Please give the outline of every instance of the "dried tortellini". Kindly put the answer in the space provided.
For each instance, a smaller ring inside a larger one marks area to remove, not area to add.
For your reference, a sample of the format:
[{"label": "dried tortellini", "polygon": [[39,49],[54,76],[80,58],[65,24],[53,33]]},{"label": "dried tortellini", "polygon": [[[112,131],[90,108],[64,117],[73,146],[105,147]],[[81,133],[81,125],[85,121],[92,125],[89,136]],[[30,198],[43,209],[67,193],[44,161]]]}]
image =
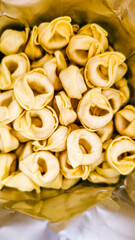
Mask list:
[{"label": "dried tortellini", "polygon": [[97,88],[95,88],[93,89],[88,91],[81,99],[78,105],[77,114],[78,112],[78,117],[80,121],[85,128],[90,131],[96,131],[103,127],[112,120],[113,115],[113,111],[109,102],[105,96],[101,93],[101,89]]},{"label": "dried tortellini", "polygon": [[126,107],[122,109],[118,112],[116,113],[115,118],[115,124],[116,128],[119,133],[119,134],[128,136],[135,139],[135,107],[131,105],[127,105]]},{"label": "dried tortellini", "polygon": [[6,90],[13,89],[15,81],[24,74],[28,72],[30,69],[30,63],[28,58],[25,53],[21,53],[17,54],[6,56],[2,59],[0,67],[0,89],[2,90]]},{"label": "dried tortellini", "polygon": [[0,50],[3,54],[7,55],[14,54],[18,53],[20,50],[23,50],[23,46],[24,46],[28,38],[29,30],[29,28],[26,28],[25,31],[18,31],[10,29],[5,30],[2,34],[0,38]]},{"label": "dried tortellini", "polygon": [[24,109],[29,110],[34,109],[32,110],[37,110],[41,109],[46,105],[52,100],[54,94],[54,90],[53,86],[50,82],[47,75],[43,69],[38,68],[26,74],[21,77],[15,82],[14,91],[16,98],[19,103]]},{"label": "dried tortellini", "polygon": [[96,23],[89,23],[80,28],[78,24],[71,24],[71,18],[67,16],[63,16],[55,19],[50,22],[44,22],[37,26],[20,31],[8,29],[3,32],[0,38],[0,50],[2,57],[0,65],[0,190],[5,187],[18,189],[20,191],[35,191],[38,195],[40,192],[40,188],[61,189],[66,190],[81,181],[87,180],[92,183],[116,184],[119,180],[121,175],[126,175],[132,172],[135,168],[135,108],[131,105],[124,106],[128,103],[130,96],[130,92],[128,84],[128,80],[124,77],[127,71],[127,66],[125,62],[125,56],[121,53],[114,50],[108,43],[108,32]]},{"label": "dried tortellini", "polygon": [[125,74],[127,70],[127,66],[124,62],[125,60],[125,56],[122,54],[118,52],[105,52],[107,53],[100,54],[88,60],[87,64],[86,65],[84,75],[85,73],[85,79],[88,86],[89,87],[91,88],[98,87],[105,89],[111,87],[115,82],[116,81],[120,80]]}]

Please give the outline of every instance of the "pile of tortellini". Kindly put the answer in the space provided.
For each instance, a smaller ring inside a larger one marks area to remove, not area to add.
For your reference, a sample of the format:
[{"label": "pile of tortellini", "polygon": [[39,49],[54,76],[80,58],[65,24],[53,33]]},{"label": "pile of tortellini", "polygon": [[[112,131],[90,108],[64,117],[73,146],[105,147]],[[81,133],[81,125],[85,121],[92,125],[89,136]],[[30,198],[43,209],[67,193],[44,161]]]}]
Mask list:
[{"label": "pile of tortellini", "polygon": [[114,184],[118,182],[121,175],[126,175],[132,172],[135,167],[135,106],[127,105],[130,95],[128,83],[124,76],[127,71],[127,66],[125,62],[125,57],[122,53],[114,51],[109,45],[107,37],[107,32],[101,27],[94,23],[86,25],[80,28],[77,24],[71,25],[71,18],[66,16],[57,18],[50,22],[43,22],[38,27],[34,26],[32,29],[26,28],[22,31],[7,29],[3,32],[0,38],[0,51],[3,55],[0,67],[0,185],[1,190],[4,186],[16,188],[22,191],[31,191],[35,189],[39,193],[41,188],[68,189],[80,180],[88,180],[93,183],[101,183]]}]

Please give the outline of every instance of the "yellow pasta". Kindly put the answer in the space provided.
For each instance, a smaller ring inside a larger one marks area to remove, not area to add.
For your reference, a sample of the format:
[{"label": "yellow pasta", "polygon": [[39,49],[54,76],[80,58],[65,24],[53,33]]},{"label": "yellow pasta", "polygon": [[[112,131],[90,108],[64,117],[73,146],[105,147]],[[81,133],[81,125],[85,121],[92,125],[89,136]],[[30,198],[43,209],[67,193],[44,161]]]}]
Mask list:
[{"label": "yellow pasta", "polygon": [[98,130],[97,133],[99,136],[102,142],[102,143],[110,139],[113,133],[113,129],[114,131],[113,126],[113,121],[110,121],[108,124]]},{"label": "yellow pasta", "polygon": [[75,65],[70,65],[69,67],[64,70],[60,73],[60,79],[62,83],[63,87],[67,94],[70,98],[74,98],[81,99],[82,95],[87,89],[87,88],[84,81],[83,77],[80,72],[78,67],[74,66]]},{"label": "yellow pasta", "polygon": [[2,34],[0,38],[0,51],[4,54],[6,55],[15,54],[21,51],[22,50],[23,50],[24,45],[26,42],[28,38],[29,30],[29,28],[25,28],[25,31],[18,31],[10,29],[5,30]]},{"label": "yellow pasta", "polygon": [[38,28],[39,34],[39,42],[41,45],[47,52],[52,53],[53,53],[54,50],[60,49],[64,47],[68,44],[70,38],[73,34],[73,28],[70,22],[71,22],[71,18],[69,17],[60,17],[55,19],[49,23],[41,23]]},{"label": "yellow pasta", "polygon": [[127,66],[124,62],[125,60],[125,56],[122,54],[118,52],[105,52],[107,53],[100,54],[88,60],[87,64],[86,65],[84,73],[85,77],[86,84],[91,88],[98,87],[100,87],[104,89],[111,87],[115,82],[116,81],[120,80],[125,74],[127,70]]},{"label": "yellow pasta", "polygon": [[14,91],[16,98],[19,103],[23,108],[27,110],[31,110],[32,109],[37,110],[41,109],[46,105],[52,100],[54,94],[54,90],[53,86],[50,82],[46,73],[43,69],[37,68],[39,69],[34,69],[34,70],[21,77],[15,82]]},{"label": "yellow pasta", "polygon": [[11,90],[4,92],[0,93],[0,123],[7,124],[11,123],[14,120],[20,115],[23,110],[22,108],[17,101],[14,95],[14,91],[12,90]]},{"label": "yellow pasta", "polygon": [[89,174],[90,170],[90,166],[81,165],[73,168],[72,165],[69,164],[69,161],[67,151],[63,151],[60,155],[59,158],[61,171],[65,178],[70,179],[81,179],[86,180]]},{"label": "yellow pasta", "polygon": [[0,85],[0,89],[2,90],[6,90],[13,89],[14,85],[16,79],[20,77],[24,74],[30,70],[30,63],[28,58],[25,53],[21,53],[17,54],[6,56],[2,59],[0,69],[0,80],[1,78]]},{"label": "yellow pasta", "polygon": [[125,175],[129,174],[130,173],[134,170],[135,164],[135,141],[131,140],[131,138],[125,136],[122,136],[118,137],[111,142],[106,151],[106,159],[109,165],[113,168],[117,170],[120,174]]},{"label": "yellow pasta", "polygon": [[30,59],[33,60],[41,58],[43,55],[43,50],[39,44],[38,39],[38,27],[36,26],[34,26],[31,32],[29,40],[26,47],[25,48],[25,52]]},{"label": "yellow pasta", "polygon": [[53,102],[53,107],[58,115],[59,117],[59,121],[61,125],[65,125],[66,126],[71,123],[72,123],[76,120],[77,116],[76,112],[73,109],[70,98],[68,97],[64,91],[61,91],[57,96],[56,94]]},{"label": "yellow pasta", "polygon": [[60,170],[59,163],[58,159],[51,153],[47,151],[39,151],[41,152],[33,153],[31,154],[19,162],[19,169],[35,183],[39,186],[45,187],[45,185],[51,183],[58,175]]},{"label": "yellow pasta", "polygon": [[9,176],[10,174],[16,170],[16,155],[12,153],[0,153],[0,189],[2,188],[4,184],[2,182],[5,178]]},{"label": "yellow pasta", "polygon": [[43,110],[37,110],[25,111],[14,121],[13,125],[15,130],[17,131],[23,136],[29,139],[34,140],[42,140],[46,139],[54,132],[58,125],[58,120],[57,116],[55,112],[51,107],[47,106],[48,107],[41,109]]},{"label": "yellow pasta", "polygon": [[11,127],[8,126],[3,124],[0,124],[0,149],[1,151],[6,153],[14,150],[18,148],[19,146],[19,142],[17,138],[11,133]]},{"label": "yellow pasta", "polygon": [[121,135],[125,135],[131,137],[131,138],[135,138],[135,107],[131,105],[127,105],[127,106],[118,112],[116,113],[115,118],[115,125],[117,130]]},{"label": "yellow pasta", "polygon": [[96,131],[103,127],[112,120],[113,115],[113,111],[109,102],[105,96],[101,93],[101,89],[95,88],[93,89],[88,91],[81,99],[78,105],[77,113],[80,121],[85,128],[90,131]]},{"label": "yellow pasta", "polygon": [[102,143],[100,139],[96,133],[89,132],[85,129],[78,129],[73,131],[69,134],[69,135],[67,139],[67,149],[68,157],[70,165],[74,168],[80,165],[88,165],[92,164],[98,160],[101,155],[102,149]]}]

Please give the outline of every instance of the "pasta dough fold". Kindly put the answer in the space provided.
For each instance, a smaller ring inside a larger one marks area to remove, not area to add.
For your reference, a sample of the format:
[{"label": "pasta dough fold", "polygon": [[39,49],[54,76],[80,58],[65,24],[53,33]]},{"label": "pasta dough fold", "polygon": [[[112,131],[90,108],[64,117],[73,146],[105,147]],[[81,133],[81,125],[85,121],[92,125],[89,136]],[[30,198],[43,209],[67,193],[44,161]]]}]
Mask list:
[{"label": "pasta dough fold", "polygon": [[125,56],[122,54],[118,52],[108,52],[101,54],[89,59],[86,65],[84,73],[85,77],[86,84],[91,88],[98,87],[102,87],[100,88],[106,89],[112,86],[115,82],[116,81],[120,80],[125,74],[127,70],[127,66],[124,62],[125,60]]},{"label": "pasta dough fold", "polygon": [[81,179],[86,180],[89,174],[90,170],[90,166],[84,165],[80,165],[74,168],[67,162],[69,162],[68,158],[67,151],[65,151],[61,153],[59,158],[61,171],[65,178],[70,179],[75,179],[80,178],[78,179],[83,178]]},{"label": "pasta dough fold", "polygon": [[28,38],[30,28],[29,30],[29,28],[25,28],[25,31],[18,31],[10,29],[5,30],[2,34],[0,38],[0,51],[4,54],[6,55],[15,54],[23,50],[23,48]]},{"label": "pasta dough fold", "polygon": [[33,60],[41,58],[43,55],[43,50],[40,45],[38,41],[38,27],[36,26],[34,26],[30,34],[30,37],[26,47],[25,48],[25,52],[30,59]]},{"label": "pasta dough fold", "polygon": [[30,109],[36,110],[40,110],[52,100],[54,94],[54,90],[53,86],[50,82],[48,78],[48,76],[44,70],[40,68],[36,69],[34,69],[34,70],[24,75],[17,80],[14,87],[14,92],[17,100],[22,107],[27,110],[32,110]]},{"label": "pasta dough fold", "polygon": [[135,107],[131,105],[127,105],[126,107],[122,109],[118,112],[116,113],[115,118],[115,125],[117,130],[121,135],[125,135],[131,137],[131,138],[135,138]]},{"label": "pasta dough fold", "polygon": [[0,189],[2,188],[4,184],[2,183],[2,179],[3,180],[7,177],[13,172],[15,171],[16,167],[16,155],[12,153],[0,153]]},{"label": "pasta dough fold", "polygon": [[71,38],[67,47],[66,52],[68,57],[71,62],[82,66],[85,66],[88,60],[89,59],[96,55],[100,54],[100,53],[104,52],[102,45],[95,39],[92,37],[85,35],[76,35]]},{"label": "pasta dough fold", "polygon": [[112,137],[113,131],[113,121],[110,121],[108,124],[98,130],[97,133],[99,136],[102,142],[102,143],[108,140]]},{"label": "pasta dough fold", "polygon": [[11,127],[8,126],[3,124],[0,124],[0,149],[1,151],[6,153],[14,150],[18,148],[19,146],[19,142],[17,138],[11,133]]},{"label": "pasta dough fold", "polygon": [[109,165],[113,168],[117,170],[120,174],[125,175],[126,175],[132,172],[135,166],[135,141],[131,140],[130,138],[125,136],[120,136],[122,137],[118,137],[111,142],[108,147],[106,151],[106,159]]},{"label": "pasta dough fold", "polygon": [[96,131],[103,127],[112,120],[113,114],[113,112],[109,102],[105,96],[101,93],[101,89],[95,88],[96,89],[89,90],[81,99],[78,105],[77,111],[78,117],[80,121],[85,128],[90,131]]},{"label": "pasta dough fold", "polygon": [[67,149],[68,157],[70,165],[74,168],[78,167],[80,165],[90,165],[94,163],[98,160],[101,155],[102,149],[102,143],[100,139],[96,133],[89,132],[85,129],[79,129],[72,131],[69,135],[67,139]]},{"label": "pasta dough fold", "polygon": [[34,151],[44,150],[48,150],[54,152],[60,152],[65,150],[66,149],[67,137],[69,133],[69,128],[64,126],[59,126],[56,130],[48,139],[41,142],[41,145],[39,141],[37,141],[33,142],[34,148],[33,146]]},{"label": "pasta dough fold", "polygon": [[73,109],[70,98],[68,97],[64,91],[59,92],[57,95],[56,94],[53,102],[53,107],[55,110],[59,118],[59,121],[61,125],[65,125],[66,126],[71,123],[72,123],[76,120],[77,116],[76,112]]},{"label": "pasta dough fold", "polygon": [[30,63],[28,57],[23,53],[18,53],[20,54],[16,54],[3,57],[2,62],[1,60],[0,71],[0,89],[2,90],[6,90],[13,89],[14,85],[16,79],[20,77],[24,74],[30,70]]},{"label": "pasta dough fold", "polygon": [[20,115],[23,110],[21,106],[20,106],[15,98],[13,89],[8,91],[0,93],[0,123],[6,124],[10,123],[14,120]]},{"label": "pasta dough fold", "polygon": [[45,22],[46,23],[41,23],[38,28],[39,34],[39,42],[41,45],[47,52],[52,53],[53,53],[54,50],[60,49],[64,47],[68,44],[70,38],[73,34],[73,28],[70,22],[71,22],[71,18],[66,16],[64,17],[60,17],[55,19],[49,23]]},{"label": "pasta dough fold", "polygon": [[82,93],[84,93],[87,89],[87,88],[84,81],[83,77],[80,72],[79,68],[73,65],[70,65],[69,67],[64,70],[60,73],[60,79],[62,83],[64,89],[67,93],[70,98],[75,98],[80,99],[82,97]]},{"label": "pasta dough fold", "polygon": [[41,110],[37,110],[25,111],[14,121],[13,125],[15,130],[17,131],[23,136],[29,139],[34,140],[42,140],[46,139],[54,132],[58,125],[58,120],[57,116],[55,112],[51,107],[47,106]]},{"label": "pasta dough fold", "polygon": [[58,175],[60,170],[59,163],[58,159],[51,153],[47,151],[41,151],[39,152],[30,154],[29,156],[20,161],[19,165],[19,169],[26,175],[35,183],[39,186],[44,187],[47,185],[45,184],[51,183]]}]

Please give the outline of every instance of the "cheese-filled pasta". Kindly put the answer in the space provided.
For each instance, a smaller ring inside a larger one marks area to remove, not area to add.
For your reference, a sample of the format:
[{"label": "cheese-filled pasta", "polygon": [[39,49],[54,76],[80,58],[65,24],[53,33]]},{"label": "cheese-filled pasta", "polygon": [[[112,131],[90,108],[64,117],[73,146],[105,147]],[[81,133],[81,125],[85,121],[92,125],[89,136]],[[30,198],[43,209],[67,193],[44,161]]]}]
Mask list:
[{"label": "cheese-filled pasta", "polygon": [[13,125],[15,130],[25,137],[32,140],[42,140],[46,139],[54,132],[58,125],[58,120],[57,116],[55,112],[51,107],[47,106],[48,107],[41,109],[43,110],[37,110],[25,111],[14,121]]},{"label": "cheese-filled pasta", "polygon": [[6,153],[14,150],[18,148],[19,146],[19,142],[17,138],[11,133],[11,127],[7,126],[9,125],[0,124],[0,149],[1,151]]},{"label": "cheese-filled pasta", "polygon": [[118,89],[121,95],[122,105],[124,105],[128,102],[130,95],[130,90],[129,89],[127,80],[124,78],[120,79],[119,81],[115,82],[115,86],[117,90]]},{"label": "cheese-filled pasta", "polygon": [[70,131],[68,127],[64,126],[59,126],[55,131],[46,141],[46,144],[44,139],[40,145],[40,142],[38,141],[33,142],[34,148],[33,146],[34,151],[44,150],[48,150],[54,152],[60,152],[65,150],[66,148],[67,139],[69,132]]},{"label": "cheese-filled pasta", "polygon": [[89,174],[90,170],[90,165],[80,165],[76,167],[73,168],[72,165],[69,164],[68,156],[67,151],[63,151],[60,155],[59,158],[61,171],[65,178],[70,179],[83,178],[81,179],[86,180]]},{"label": "cheese-filled pasta", "polygon": [[60,80],[59,77],[59,73],[67,67],[67,64],[64,56],[62,52],[63,51],[55,51],[54,53],[54,57],[53,57],[44,64],[43,67],[47,73],[49,77],[50,81],[53,85],[55,90],[60,90],[62,89],[62,85]]},{"label": "cheese-filled pasta", "polygon": [[13,172],[16,170],[16,155],[12,153],[0,153],[0,189],[2,188],[4,184],[2,183],[2,179],[3,180],[7,177]]},{"label": "cheese-filled pasta", "polygon": [[122,136],[118,137],[111,142],[106,151],[106,159],[109,165],[113,168],[117,170],[120,174],[125,175],[129,174],[130,173],[134,170],[135,164],[135,141],[134,141],[130,138],[126,136]]},{"label": "cheese-filled pasta", "polygon": [[99,183],[114,184],[118,182],[119,180],[120,175],[118,171],[110,167],[106,161],[104,161],[101,165],[97,167],[94,171],[90,172],[89,177],[88,175],[88,180],[91,182],[95,183]]},{"label": "cheese-filled pasta", "polygon": [[128,106],[124,106],[126,107],[120,110],[120,111],[116,113],[115,118],[115,124],[116,128],[119,133],[119,134],[128,136],[132,138],[135,138],[135,107],[131,105],[126,105]]},{"label": "cheese-filled pasta", "polygon": [[23,110],[22,108],[17,101],[14,95],[14,91],[12,90],[11,90],[4,92],[0,93],[0,123],[6,124],[10,123],[14,120],[20,115]]},{"label": "cheese-filled pasta", "polygon": [[31,191],[36,190],[37,194],[38,192],[39,194],[40,190],[39,186],[35,184],[35,183],[31,181],[31,179],[26,176],[23,172],[15,171],[17,172],[14,172],[9,176],[2,181],[2,183],[4,186],[17,189],[21,191],[26,191],[30,192]]},{"label": "cheese-filled pasta", "polygon": [[124,62],[125,60],[125,56],[122,54],[118,52],[105,52],[107,53],[100,54],[88,60],[87,64],[86,65],[84,73],[85,77],[86,84],[91,88],[98,87],[102,87],[100,88],[106,89],[112,86],[113,84],[124,76],[127,70],[127,66]]},{"label": "cheese-filled pasta", "polygon": [[108,140],[112,137],[113,131],[114,130],[113,127],[113,121],[110,121],[108,124],[98,130],[97,133],[99,136],[102,142],[102,143]]},{"label": "cheese-filled pasta", "polygon": [[96,55],[97,55],[103,52],[104,51],[102,46],[97,40],[92,37],[85,35],[74,35],[70,40],[66,50],[67,55],[69,59],[72,63],[77,64],[81,66],[85,66],[88,60],[89,59]]},{"label": "cheese-filled pasta", "polygon": [[80,99],[82,97],[82,93],[84,93],[87,89],[87,88],[84,81],[83,76],[82,76],[78,67],[73,65],[71,65],[68,67],[60,73],[60,79],[62,83],[64,89],[70,98],[75,98]]},{"label": "cheese-filled pasta", "polygon": [[24,109],[28,110],[35,109],[33,110],[39,109],[37,110],[41,109],[51,101],[53,97],[54,93],[54,88],[52,84],[50,82],[48,76],[44,70],[40,68],[36,69],[35,69],[24,75],[17,80],[14,87],[14,91],[16,98],[19,103]]},{"label": "cheese-filled pasta", "polygon": [[85,25],[81,28],[80,29],[78,32],[78,34],[85,35],[92,37],[98,41],[100,43],[104,50],[106,50],[108,47],[108,41],[107,37],[108,35],[107,31],[97,24],[95,23],[91,23],[93,24],[87,24]]},{"label": "cheese-filled pasta", "polygon": [[13,89],[14,85],[16,79],[20,77],[24,74],[30,70],[30,63],[27,56],[23,53],[18,53],[20,54],[17,54],[6,56],[2,59],[0,69],[0,89],[2,90],[6,90]]},{"label": "cheese-filled pasta", "polygon": [[28,156],[21,161],[20,161],[19,165],[19,169],[26,175],[35,183],[39,186],[44,187],[45,187],[45,185],[52,182],[58,175],[60,170],[59,163],[58,159],[51,153],[47,151],[42,151],[34,153],[33,153]]},{"label": "cheese-filled pasta", "polygon": [[41,58],[43,55],[43,50],[38,41],[38,27],[36,26],[34,26],[30,34],[30,37],[26,47],[25,48],[25,52],[30,59],[33,60]]},{"label": "cheese-filled pasta", "polygon": [[75,168],[80,165],[90,165],[98,160],[101,155],[102,149],[102,143],[100,139],[97,134],[92,132],[88,132],[86,129],[78,129],[73,131],[69,134],[69,135],[67,139],[67,150],[69,162],[72,167]]},{"label": "cheese-filled pasta", "polygon": [[60,17],[55,19],[49,23],[48,22],[42,23],[40,24],[38,28],[39,36],[39,42],[41,45],[47,52],[52,53],[53,53],[54,50],[60,49],[64,47],[68,44],[70,38],[73,34],[73,28],[71,24],[71,18],[66,16],[64,17]]},{"label": "cheese-filled pasta", "polygon": [[10,29],[5,30],[2,34],[0,38],[0,51],[4,54],[6,55],[15,54],[23,50],[23,48],[28,38],[29,30],[29,28],[25,28],[25,31],[18,31]]},{"label": "cheese-filled pasta", "polygon": [[78,105],[77,113],[80,121],[85,128],[90,131],[96,131],[103,127],[112,120],[113,115],[113,111],[109,102],[105,96],[101,93],[101,89],[95,88],[96,89],[89,90],[81,99]]},{"label": "cheese-filled pasta", "polygon": [[122,100],[121,92],[120,91],[113,88],[108,88],[110,89],[104,89],[102,92],[102,94],[106,97],[110,104],[112,108],[113,112],[114,115],[118,110],[119,110],[123,103]]},{"label": "cheese-filled pasta", "polygon": [[53,107],[55,110],[59,118],[59,121],[61,125],[65,125],[66,126],[71,123],[72,123],[76,120],[77,116],[76,112],[73,109],[70,98],[68,97],[64,91],[59,92],[57,95],[56,94],[53,102]]}]

